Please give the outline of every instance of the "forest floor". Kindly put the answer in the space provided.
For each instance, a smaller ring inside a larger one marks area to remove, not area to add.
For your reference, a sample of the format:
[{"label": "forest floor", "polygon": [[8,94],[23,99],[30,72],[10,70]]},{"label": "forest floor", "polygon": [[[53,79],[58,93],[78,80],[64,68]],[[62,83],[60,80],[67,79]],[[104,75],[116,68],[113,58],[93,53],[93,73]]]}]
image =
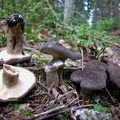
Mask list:
[{"label": "forest floor", "polygon": [[[93,91],[89,97],[88,95],[85,99],[81,99],[79,95],[79,87],[76,87],[70,80],[70,76],[72,72],[83,67],[81,65],[81,60],[76,61],[72,61],[68,59],[66,62],[70,66],[64,68],[63,80],[60,86],[56,88],[55,89],[53,85],[48,88],[46,86],[46,75],[44,71],[44,66],[51,61],[52,57],[50,55],[42,54],[40,53],[38,49],[42,44],[43,43],[39,44],[32,42],[30,42],[26,45],[24,45],[24,50],[31,52],[33,56],[31,61],[29,63],[25,63],[21,64],[21,66],[31,71],[35,74],[37,81],[37,83],[35,87],[23,98],[19,100],[13,100],[1,103],[0,104],[0,120],[44,120],[42,119],[51,120],[102,120],[119,120],[120,118],[120,89],[118,88],[110,82],[108,81],[106,88],[103,89],[98,91]],[[119,64],[120,64],[120,48],[115,46],[113,45],[109,45],[111,46],[111,50],[115,52],[117,56],[112,56],[111,59],[112,59]],[[116,37],[118,44],[120,43],[120,34],[118,31],[115,33],[111,33],[112,36]],[[112,47],[117,47],[117,51],[114,51]],[[64,46],[70,46],[66,43],[64,43]],[[84,64],[86,64],[85,61]]]}]

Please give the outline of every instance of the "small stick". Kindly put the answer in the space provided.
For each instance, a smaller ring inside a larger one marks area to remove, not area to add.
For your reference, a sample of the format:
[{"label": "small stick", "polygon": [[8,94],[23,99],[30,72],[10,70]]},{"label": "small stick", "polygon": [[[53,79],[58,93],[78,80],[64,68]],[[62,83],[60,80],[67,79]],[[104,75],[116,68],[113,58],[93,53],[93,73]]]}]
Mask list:
[{"label": "small stick", "polygon": [[39,77],[39,81],[37,81],[38,84],[46,88],[47,90],[47,87],[43,84],[40,82],[40,75]]},{"label": "small stick", "polygon": [[105,88],[110,97],[113,102],[114,104],[115,102],[107,88],[106,86]]},{"label": "small stick", "polygon": [[27,98],[37,97],[35,96],[44,95],[48,93],[46,92],[41,92],[43,93],[40,92],[38,93],[30,96]]},{"label": "small stick", "polygon": [[83,50],[81,48],[80,51],[81,49],[82,59],[82,69],[83,71],[84,61]]},{"label": "small stick", "polygon": [[63,97],[74,92],[76,90],[71,90],[71,91],[64,93],[66,94],[60,95],[58,95],[60,96],[56,99],[59,100]]},{"label": "small stick", "polygon": [[67,106],[64,105],[57,107],[44,112],[34,115],[34,117],[37,117],[48,114],[56,111],[66,107]]},{"label": "small stick", "polygon": [[[64,110],[56,113],[50,114],[52,115],[45,116],[39,119],[42,120],[53,116],[63,113],[68,112],[68,111],[77,109],[85,107],[92,107],[94,105],[92,104],[88,105],[84,105],[75,107],[68,108],[70,109]],[[34,115],[34,117],[36,117],[40,116],[41,112],[40,114]],[[62,106],[61,105],[61,107],[62,107]],[[63,106],[63,108],[64,108],[64,107]],[[46,112],[47,112],[47,111],[46,110]],[[44,115],[44,114],[43,113],[43,115]]]}]

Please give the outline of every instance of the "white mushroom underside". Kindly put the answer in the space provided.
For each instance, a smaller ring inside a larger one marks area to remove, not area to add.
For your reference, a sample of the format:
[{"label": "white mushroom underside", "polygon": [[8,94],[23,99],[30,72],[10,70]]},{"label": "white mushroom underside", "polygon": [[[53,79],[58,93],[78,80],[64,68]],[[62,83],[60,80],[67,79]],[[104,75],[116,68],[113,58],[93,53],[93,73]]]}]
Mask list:
[{"label": "white mushroom underside", "polygon": [[9,88],[3,84],[2,79],[3,70],[0,70],[0,100],[6,101],[6,100],[14,98],[15,99],[21,98],[22,97],[28,93],[30,89],[31,89],[35,86],[36,80],[35,75],[31,72],[30,71],[23,68],[17,67],[18,71],[20,71],[19,74],[19,79],[18,83],[14,86],[10,88]]},{"label": "white mushroom underside", "polygon": [[0,52],[0,59],[6,61],[12,58],[20,58],[30,56],[30,54],[26,53],[24,54],[26,55],[20,54],[9,54],[8,55],[7,50],[3,50],[1,51]]},{"label": "white mushroom underside", "polygon": [[45,68],[45,72],[48,72],[55,71],[59,68],[64,66],[64,65],[63,61],[58,61],[56,62],[52,65],[46,65]]}]

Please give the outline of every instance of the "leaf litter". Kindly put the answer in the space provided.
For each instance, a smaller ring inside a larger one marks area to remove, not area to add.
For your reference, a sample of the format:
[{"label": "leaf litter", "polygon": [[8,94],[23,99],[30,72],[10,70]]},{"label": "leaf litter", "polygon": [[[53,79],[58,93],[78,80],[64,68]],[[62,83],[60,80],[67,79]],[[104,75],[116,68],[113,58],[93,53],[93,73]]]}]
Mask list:
[{"label": "leaf litter", "polygon": [[[7,119],[12,120],[19,119],[17,120],[30,119],[38,120],[47,119],[52,120],[56,119],[69,120],[102,120],[100,119],[107,120],[119,120],[120,118],[120,90],[115,86],[111,83],[109,82],[107,86],[108,91],[105,89],[98,91],[94,91],[91,96],[89,96],[85,99],[80,99],[79,92],[79,87],[76,88],[74,84],[70,81],[69,77],[71,73],[77,69],[81,69],[83,67],[81,61],[81,60],[76,61],[72,61],[69,59],[66,60],[66,66],[64,72],[64,77],[62,77],[66,80],[61,82],[63,83],[58,87],[55,88],[52,84],[48,89],[46,86],[44,67],[45,64],[52,59],[50,55],[48,55],[40,54],[38,50],[40,46],[40,45],[33,43],[29,42],[24,48],[28,51],[33,52],[34,54],[33,58],[37,57],[44,58],[46,59],[40,59],[40,61],[44,64],[37,66],[36,67],[36,63],[23,63],[22,66],[32,71],[36,75],[37,79],[37,84],[36,86],[27,96],[20,100],[15,100],[9,101],[5,103],[0,104],[0,119],[6,120]],[[116,53],[116,48],[115,49],[114,46],[106,48],[107,57],[109,54],[109,60],[114,62],[115,63],[120,64],[120,54],[117,54]],[[66,47],[67,43],[63,42]],[[84,66],[86,64],[85,60],[84,62]],[[118,53],[120,49],[117,49]]]}]

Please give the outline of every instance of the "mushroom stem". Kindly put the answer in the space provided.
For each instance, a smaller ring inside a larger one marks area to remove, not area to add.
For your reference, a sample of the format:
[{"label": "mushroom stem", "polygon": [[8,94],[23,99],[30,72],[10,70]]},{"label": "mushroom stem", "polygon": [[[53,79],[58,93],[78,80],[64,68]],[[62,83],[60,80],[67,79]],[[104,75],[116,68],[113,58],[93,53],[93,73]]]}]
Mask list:
[{"label": "mushroom stem", "polygon": [[46,72],[46,76],[47,86],[48,87],[53,84],[54,84],[55,87],[59,85],[59,79],[58,72],[57,71],[54,71],[50,72]]},{"label": "mushroom stem", "polygon": [[24,22],[23,18],[20,14],[16,13],[15,14],[11,14],[10,16],[6,18],[7,30],[7,53],[10,54],[22,54],[22,48],[23,38],[24,26]]},{"label": "mushroom stem", "polygon": [[86,96],[91,94],[92,90],[84,89],[86,88],[81,88],[80,92],[80,96],[83,98],[87,97]]},{"label": "mushroom stem", "polygon": [[57,69],[59,70],[57,70],[60,81],[60,84],[63,78],[63,67],[60,68]]},{"label": "mushroom stem", "polygon": [[4,64],[3,66],[3,70],[2,79],[3,77],[2,81],[3,79],[3,85],[4,83],[7,87],[11,87],[17,84],[18,83],[19,71],[14,68],[14,67],[10,65]]},{"label": "mushroom stem", "polygon": [[20,29],[19,25],[16,26],[12,28],[9,28],[8,30],[7,45],[7,53],[12,54],[21,54],[22,52],[22,48],[23,36],[21,28]]},{"label": "mushroom stem", "polygon": [[51,61],[48,65],[46,65],[45,69],[46,75],[47,87],[48,87],[53,84],[54,84],[55,88],[56,87],[60,84],[60,80],[62,79],[62,71],[64,64],[62,60],[55,60]]}]

